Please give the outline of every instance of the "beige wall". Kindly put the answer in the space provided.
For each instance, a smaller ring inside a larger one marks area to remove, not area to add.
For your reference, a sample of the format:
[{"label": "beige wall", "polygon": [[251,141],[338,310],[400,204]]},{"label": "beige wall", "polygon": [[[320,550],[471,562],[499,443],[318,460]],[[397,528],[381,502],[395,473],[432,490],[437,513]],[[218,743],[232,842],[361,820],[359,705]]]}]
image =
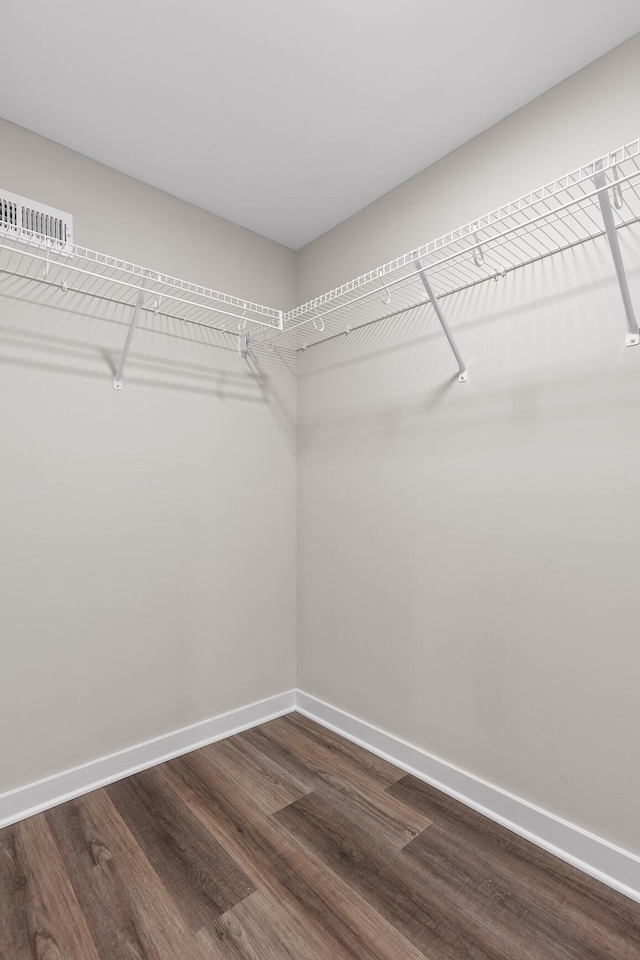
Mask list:
[{"label": "beige wall", "polygon": [[[0,792],[290,687],[295,682],[296,578],[299,574],[298,685],[639,854],[637,803],[640,781],[636,755],[638,650],[635,623],[637,517],[635,495],[640,464],[636,417],[640,396],[640,352],[624,349],[620,303],[606,246],[597,243],[452,299],[446,308],[471,372],[467,385],[455,383],[453,360],[431,316],[408,318],[305,353],[300,366],[298,565],[296,570],[296,383],[291,363],[257,352],[251,371],[207,334],[167,322],[137,333],[122,395],[110,383],[131,312],[3,278],[0,291],[0,589],[2,664]],[[297,257],[298,299],[307,299],[639,134],[640,38],[635,38],[302,250]],[[290,251],[5,122],[0,122],[0,185],[74,213],[77,242],[285,309],[296,300],[296,256]],[[622,239],[634,297],[640,305],[640,236],[627,230]]]},{"label": "beige wall", "polygon": [[[122,393],[112,390],[113,371],[132,311],[1,276],[0,287],[0,677],[0,792],[292,687],[295,680],[296,513],[295,377],[274,355],[258,354],[259,378],[232,350],[221,349],[205,330],[159,319],[155,334],[144,319],[134,341]],[[6,122],[0,122],[0,184],[7,189],[74,213],[76,242],[245,297],[286,309],[295,299],[295,253]]]},{"label": "beige wall", "polygon": [[[469,368],[469,383],[458,385],[452,356],[431,314],[396,321],[304,352],[299,368],[299,687],[588,829],[640,855],[638,735],[640,720],[637,592],[640,371],[640,348],[625,349],[623,312],[606,243],[597,242],[447,300],[446,310]],[[640,134],[640,35],[373,204],[299,253],[299,299],[303,301],[503,203]],[[640,312],[640,233],[636,228],[621,237],[636,305]]]}]

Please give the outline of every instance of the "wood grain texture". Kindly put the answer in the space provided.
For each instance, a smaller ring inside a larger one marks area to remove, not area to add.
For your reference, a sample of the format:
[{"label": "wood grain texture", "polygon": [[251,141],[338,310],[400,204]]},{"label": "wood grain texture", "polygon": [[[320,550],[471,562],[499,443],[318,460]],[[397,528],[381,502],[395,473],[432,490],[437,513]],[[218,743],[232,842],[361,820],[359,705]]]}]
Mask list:
[{"label": "wood grain texture", "polygon": [[18,853],[16,849],[16,840],[17,826],[11,826],[0,831],[0,957],[5,958],[12,956],[17,960],[23,960],[30,957],[26,917],[22,892],[26,882],[25,875],[18,860]]},{"label": "wood grain texture", "polygon": [[220,843],[216,841],[180,797],[169,788],[160,769],[151,769],[106,787],[106,793],[164,884],[183,917],[194,932],[251,894],[256,889]]},{"label": "wood grain texture", "polygon": [[[279,747],[289,744],[290,753],[288,758],[290,785],[286,791],[279,789],[278,782],[264,776],[262,765],[257,765],[257,757],[269,759],[238,738],[235,743],[223,742],[206,749],[205,755],[212,761],[217,772],[223,773],[228,784],[234,784],[239,794],[249,791],[256,808],[267,814],[273,814],[311,792],[326,796],[340,794],[345,805],[353,809],[355,817],[359,815],[367,826],[394,847],[402,847],[430,825],[430,820],[411,807],[398,801],[382,789],[388,778],[377,784],[357,769],[344,771],[341,757],[332,765],[332,755],[317,757],[317,743],[294,733],[295,741],[292,749],[288,736],[283,734]],[[295,778],[292,771],[297,771]]]},{"label": "wood grain texture", "polygon": [[232,852],[237,861],[278,907],[275,915],[280,923],[284,916],[297,932],[296,944],[299,956],[328,960],[356,960],[393,960],[400,956],[409,960],[418,960],[422,955],[372,907],[292,837],[281,831],[272,819],[260,815],[246,794],[239,795],[219,774],[210,757],[202,751],[167,764],[167,772],[177,790],[189,797],[191,805],[207,826]]},{"label": "wood grain texture", "polygon": [[299,715],[289,715],[124,780],[0,831],[0,960],[297,960],[640,960],[640,906],[616,893],[443,794]]},{"label": "wood grain texture", "polygon": [[5,872],[1,882],[0,899],[9,896],[13,914],[6,931],[11,938],[7,960],[24,957],[30,960],[65,960],[69,957],[82,957],[88,960],[100,960],[98,953],[79,903],[76,898],[62,859],[44,817],[38,815],[9,828],[8,847],[3,858],[5,868],[9,865],[9,874]]},{"label": "wood grain texture", "polygon": [[572,938],[581,946],[567,956],[593,956],[614,956],[620,960],[637,960],[640,956],[640,905],[619,894],[580,871],[427,784],[407,775],[388,790],[398,798],[433,818],[439,828],[430,837],[422,836],[405,848],[405,853],[423,861],[433,862],[437,856],[436,847],[445,847],[452,866],[462,857],[468,870],[477,869],[476,884],[503,884],[510,898],[520,897],[521,901],[544,918],[545,922],[560,925],[558,936],[567,942]]},{"label": "wood grain texture", "polygon": [[[258,891],[215,920],[209,929],[202,932],[200,936],[205,944],[213,947],[234,960],[298,960],[302,957],[310,958],[317,955],[309,952],[309,944],[302,928],[286,921],[278,909],[276,900]],[[274,916],[279,917],[275,923]]]},{"label": "wood grain texture", "polygon": [[403,772],[386,761],[356,746],[299,714],[289,714],[238,736],[240,740],[250,742],[269,755],[292,774],[303,780],[311,790],[317,787],[319,778],[326,774],[341,778],[353,787],[367,793],[377,790],[384,790],[403,776]]},{"label": "wood grain texture", "polygon": [[135,839],[102,789],[49,811],[46,816],[64,860],[69,877],[101,957],[111,960],[162,960],[169,955],[180,960],[203,960],[213,954],[205,952],[183,919],[176,905]]},{"label": "wood grain texture", "polygon": [[327,867],[360,893],[387,921],[401,931],[407,939],[432,960],[444,960],[451,957],[463,957],[478,960],[509,960],[508,954],[496,953],[494,942],[488,938],[488,932],[468,923],[454,901],[449,901],[440,889],[429,890],[426,897],[422,884],[422,875],[397,852],[381,843],[369,831],[358,826],[336,797],[332,802],[315,794],[311,794],[276,814],[277,821],[298,838],[324,862]]},{"label": "wood grain texture", "polygon": [[286,914],[288,921],[297,929],[300,945],[312,945],[311,955],[328,960],[332,955],[338,960],[354,960],[359,956],[368,957],[357,934],[344,918],[328,909],[325,891],[317,882],[317,871],[310,877],[304,858],[288,836],[280,831],[273,819],[262,816],[248,796],[239,797],[233,785],[226,783],[209,757],[188,756],[170,763],[170,772],[192,792],[192,804],[214,835],[221,829],[228,845],[238,862],[256,882]]},{"label": "wood grain texture", "polygon": [[207,748],[207,755],[228,784],[233,785],[240,794],[251,795],[255,808],[268,815],[273,813],[309,792],[307,787],[280,769],[280,777],[270,758],[252,751],[246,745],[229,740],[217,743]]}]

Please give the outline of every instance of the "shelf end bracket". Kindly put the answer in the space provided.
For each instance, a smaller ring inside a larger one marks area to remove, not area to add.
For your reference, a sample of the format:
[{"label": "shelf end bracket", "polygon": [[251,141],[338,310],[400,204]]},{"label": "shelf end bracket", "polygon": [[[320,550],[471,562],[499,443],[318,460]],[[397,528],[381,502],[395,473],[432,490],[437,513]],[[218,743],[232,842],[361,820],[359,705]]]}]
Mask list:
[{"label": "shelf end bracket", "polygon": [[416,266],[427,295],[458,364],[459,371],[458,382],[466,382],[468,378],[466,366],[457,346],[446,320],[441,310],[436,296],[433,291],[429,280],[420,260],[416,260]]},{"label": "shelf end bracket", "polygon": [[113,387],[117,390],[123,390],[123,371],[133,338],[139,319],[146,290],[146,280],[142,280],[135,306],[133,315],[114,378]]},{"label": "shelf end bracket", "polygon": [[607,181],[601,162],[594,175],[594,183],[598,193],[598,199],[608,241],[615,267],[626,316],[627,331],[626,336],[626,346],[634,346],[640,344],[640,330],[638,326],[628,285],[626,273],[622,257]]}]

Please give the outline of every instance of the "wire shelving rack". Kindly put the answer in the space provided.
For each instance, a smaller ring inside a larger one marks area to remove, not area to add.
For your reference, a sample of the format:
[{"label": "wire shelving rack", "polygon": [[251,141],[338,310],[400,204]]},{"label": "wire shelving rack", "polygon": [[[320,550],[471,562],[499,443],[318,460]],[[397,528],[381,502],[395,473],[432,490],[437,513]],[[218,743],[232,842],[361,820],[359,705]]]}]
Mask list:
[{"label": "wire shelving rack", "polygon": [[436,314],[458,364],[460,381],[467,380],[465,364],[442,311],[444,298],[487,281],[498,281],[520,268],[604,236],[608,241],[620,289],[626,321],[626,344],[640,344],[640,335],[628,286],[618,235],[620,229],[640,222],[640,138],[577,169],[453,231],[301,305],[287,313],[179,279],[115,257],[70,244],[56,247],[47,237],[0,227],[0,273],[133,307],[132,319],[114,380],[114,387],[121,390],[123,370],[141,312],[206,326],[236,339],[239,354],[246,358],[250,343],[266,349],[282,348],[299,351],[429,304]]},{"label": "wire shelving rack", "polygon": [[122,388],[122,371],[141,313],[179,320],[208,327],[236,339],[240,354],[246,356],[250,329],[280,330],[283,324],[283,311],[233,296],[150,269],[125,260],[75,245],[56,246],[48,236],[0,227],[0,271],[4,274],[31,280],[57,288],[64,293],[70,292],[133,307],[132,320],[114,384],[117,389]]},{"label": "wire shelving rack", "polygon": [[627,345],[636,345],[640,340],[617,237],[617,230],[640,221],[640,140],[636,140],[453,231],[285,313],[282,331],[260,331],[259,340],[281,343],[299,351],[430,303],[434,308],[457,358],[461,380],[467,379],[465,368],[442,314],[442,298],[490,280],[497,281],[520,268],[602,236],[608,237],[622,294],[627,322]]}]

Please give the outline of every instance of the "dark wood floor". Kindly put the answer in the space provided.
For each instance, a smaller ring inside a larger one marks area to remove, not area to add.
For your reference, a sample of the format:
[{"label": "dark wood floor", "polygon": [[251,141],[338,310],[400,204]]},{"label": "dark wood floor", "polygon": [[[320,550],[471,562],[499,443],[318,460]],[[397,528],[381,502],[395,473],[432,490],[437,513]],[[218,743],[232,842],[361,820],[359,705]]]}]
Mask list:
[{"label": "dark wood floor", "polygon": [[0,831],[0,956],[6,960],[385,960],[640,960],[640,907],[391,765],[295,714],[164,764]]}]

